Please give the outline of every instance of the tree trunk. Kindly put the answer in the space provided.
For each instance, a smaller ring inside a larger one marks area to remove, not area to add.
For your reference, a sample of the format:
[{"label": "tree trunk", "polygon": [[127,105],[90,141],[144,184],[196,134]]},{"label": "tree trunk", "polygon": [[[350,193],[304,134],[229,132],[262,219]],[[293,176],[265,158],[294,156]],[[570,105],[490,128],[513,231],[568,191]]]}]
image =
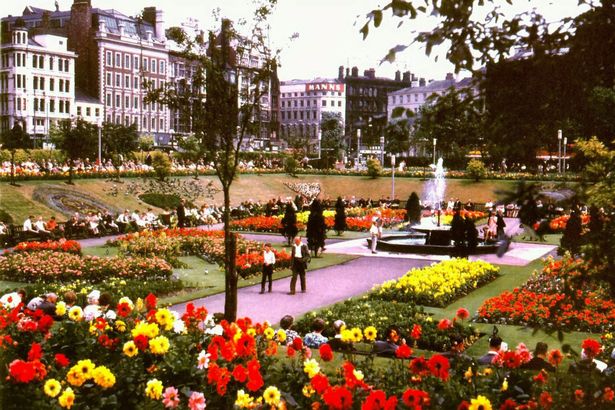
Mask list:
[{"label": "tree trunk", "polygon": [[223,215],[224,227],[225,255],[225,301],[224,316],[227,321],[235,321],[237,314],[237,284],[238,280],[236,270],[236,243],[235,238],[230,229],[230,186],[223,183],[224,203],[224,211]]},{"label": "tree trunk", "polygon": [[15,150],[12,150],[11,153],[11,170],[10,181],[10,185],[17,185],[15,184],[14,167],[15,169],[14,164]]},{"label": "tree trunk", "polygon": [[69,177],[67,183],[67,184],[71,185],[73,184],[72,180],[73,174],[74,163],[73,159],[70,159],[69,164]]}]

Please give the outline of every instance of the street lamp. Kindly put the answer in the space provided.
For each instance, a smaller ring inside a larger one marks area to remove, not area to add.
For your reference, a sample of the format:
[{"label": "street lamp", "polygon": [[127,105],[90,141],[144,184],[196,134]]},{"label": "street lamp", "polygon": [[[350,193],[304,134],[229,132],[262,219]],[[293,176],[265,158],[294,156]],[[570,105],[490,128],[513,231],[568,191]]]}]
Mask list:
[{"label": "street lamp", "polygon": [[381,135],[380,138],[381,156],[381,163],[384,168],[384,139],[385,141],[384,135]]},{"label": "street lamp", "polygon": [[566,171],[566,164],[567,146],[567,137],[564,137],[563,148],[563,172],[565,175]]},{"label": "street lamp", "polygon": [[436,162],[436,149],[437,139],[435,138],[433,138],[433,163],[435,166]]},{"label": "street lamp", "polygon": [[357,129],[357,156],[356,165],[358,171],[360,164],[360,156],[361,138],[361,128]]},{"label": "street lamp", "polygon": [[392,188],[391,201],[394,201],[395,199],[395,169],[396,157],[394,153],[392,153],[391,156],[392,179]]},{"label": "street lamp", "polygon": [[98,128],[98,164],[100,168],[102,165],[102,122],[100,118],[99,118],[97,122]]},{"label": "street lamp", "polygon": [[561,154],[562,148],[561,150],[562,136],[562,129],[558,130],[558,173],[561,173]]}]

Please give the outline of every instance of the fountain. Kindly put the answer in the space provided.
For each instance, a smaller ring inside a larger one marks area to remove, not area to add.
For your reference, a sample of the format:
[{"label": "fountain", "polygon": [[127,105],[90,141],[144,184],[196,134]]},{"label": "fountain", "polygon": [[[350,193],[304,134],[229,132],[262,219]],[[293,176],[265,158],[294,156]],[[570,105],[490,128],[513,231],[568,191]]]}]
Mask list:
[{"label": "fountain", "polygon": [[[443,166],[443,159],[439,158],[437,162],[431,166],[434,172],[433,178],[426,182],[423,193],[423,204],[431,206],[432,211],[432,218],[423,218],[420,224],[407,226],[408,233],[401,235],[390,235],[384,236],[377,242],[377,249],[390,252],[452,255],[464,252],[476,254],[493,253],[497,251],[497,244],[488,245],[480,244],[471,252],[465,249],[456,248],[452,243],[451,226],[441,224],[443,198],[444,200],[446,187],[445,172]],[[367,242],[371,247],[371,238]],[[435,222],[433,216],[436,216]]]}]

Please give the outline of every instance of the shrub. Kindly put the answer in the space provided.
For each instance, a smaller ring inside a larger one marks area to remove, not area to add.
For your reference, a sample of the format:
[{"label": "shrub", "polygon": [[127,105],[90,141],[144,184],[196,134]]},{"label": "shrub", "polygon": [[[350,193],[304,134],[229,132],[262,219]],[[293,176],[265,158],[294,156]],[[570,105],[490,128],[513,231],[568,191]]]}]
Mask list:
[{"label": "shrub", "polygon": [[145,193],[140,195],[139,194],[139,199],[147,204],[163,209],[167,208],[170,209],[176,209],[180,202],[180,196],[173,194],[151,193]]},{"label": "shrub", "polygon": [[287,157],[285,161],[284,162],[284,171],[288,174],[295,177],[298,164],[297,160],[293,157]]},{"label": "shrub", "polygon": [[373,179],[377,178],[382,172],[382,167],[380,163],[377,159],[373,158],[371,158],[367,160],[367,174]]},{"label": "shrub", "polygon": [[13,219],[10,214],[3,209],[0,209],[0,221],[1,221],[7,224],[11,224],[13,223]]},{"label": "shrub", "polygon": [[159,180],[163,181],[170,175],[171,171],[171,161],[168,155],[164,153],[159,151],[155,151],[152,156],[152,165]]},{"label": "shrub", "polygon": [[407,220],[411,223],[420,223],[421,217],[421,207],[419,198],[416,192],[413,191],[409,197],[406,206],[407,216]]},{"label": "shrub", "polygon": [[486,177],[487,171],[483,162],[477,159],[473,159],[469,161],[466,170],[466,172],[469,177],[477,182],[482,179]]}]

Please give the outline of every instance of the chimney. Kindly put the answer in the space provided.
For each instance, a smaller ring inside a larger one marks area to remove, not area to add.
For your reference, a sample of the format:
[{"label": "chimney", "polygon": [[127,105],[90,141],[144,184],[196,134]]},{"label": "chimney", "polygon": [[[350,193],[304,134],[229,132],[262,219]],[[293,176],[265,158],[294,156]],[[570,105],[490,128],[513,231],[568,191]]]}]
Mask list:
[{"label": "chimney", "polygon": [[125,36],[125,24],[122,20],[120,23],[119,21],[118,27],[120,36],[123,37]]},{"label": "chimney", "polygon": [[420,78],[419,81],[419,85],[420,87],[424,87],[426,85],[426,81],[425,78]]},{"label": "chimney", "polygon": [[354,77],[358,77],[358,69],[355,65],[353,68],[352,66],[352,76]]},{"label": "chimney", "polygon": [[163,10],[159,9],[157,11],[156,9],[155,20],[155,27],[156,37],[160,42],[164,42],[166,41],[165,30],[164,25]]},{"label": "chimney", "polygon": [[363,73],[363,75],[364,77],[368,77],[369,75],[369,70],[365,69]]},{"label": "chimney", "polygon": [[366,76],[371,79],[375,79],[375,70],[374,68],[370,68],[367,72]]},{"label": "chimney", "polygon": [[401,80],[401,73],[398,69],[395,73],[395,81],[400,82]]},{"label": "chimney", "polygon": [[412,75],[411,75],[410,71],[407,71],[403,73],[403,82],[406,83],[410,83]]},{"label": "chimney", "polygon": [[411,82],[411,87],[414,88],[418,87],[419,83],[417,78],[415,76]]},{"label": "chimney", "polygon": [[152,30],[147,30],[146,33],[146,41],[148,42],[152,42],[153,38],[153,34]]},{"label": "chimney", "polygon": [[339,66],[338,75],[338,79],[341,80],[344,78],[344,66]]},{"label": "chimney", "polygon": [[446,76],[446,81],[454,81],[454,78],[453,73],[447,73]]}]

